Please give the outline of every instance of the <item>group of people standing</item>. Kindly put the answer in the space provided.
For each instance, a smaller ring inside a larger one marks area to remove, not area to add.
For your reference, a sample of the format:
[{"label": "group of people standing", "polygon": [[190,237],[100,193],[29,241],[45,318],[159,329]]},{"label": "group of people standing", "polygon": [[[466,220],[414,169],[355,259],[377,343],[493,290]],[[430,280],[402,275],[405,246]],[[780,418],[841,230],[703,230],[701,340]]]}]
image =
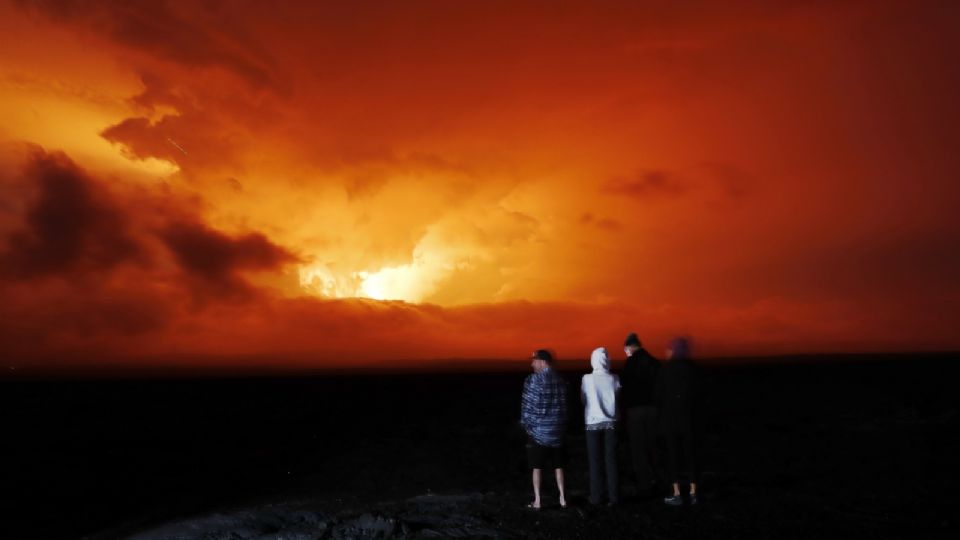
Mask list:
[{"label": "group of people standing", "polygon": [[[616,505],[620,498],[617,450],[620,431],[625,427],[628,435],[630,454],[640,496],[650,497],[664,491],[664,503],[674,506],[682,505],[684,500],[680,488],[681,472],[689,483],[688,502],[693,505],[698,504],[696,443],[694,425],[696,410],[697,384],[696,370],[690,359],[690,346],[687,338],[676,338],[670,342],[664,363],[657,360],[642,345],[636,334],[632,333],[625,338],[624,349],[627,359],[620,375],[611,372],[609,354],[602,346],[591,353],[592,372],[583,376],[579,393],[583,406],[590,485],[590,503],[600,505],[605,491],[608,505]],[[568,424],[567,383],[554,368],[554,359],[549,351],[541,349],[532,353],[531,364],[534,372],[525,379],[521,409],[521,423],[528,436],[527,457],[532,473],[534,500],[527,506],[538,510],[541,506],[542,470],[552,467],[559,491],[559,506],[567,507],[564,473],[566,458],[565,434]]]}]

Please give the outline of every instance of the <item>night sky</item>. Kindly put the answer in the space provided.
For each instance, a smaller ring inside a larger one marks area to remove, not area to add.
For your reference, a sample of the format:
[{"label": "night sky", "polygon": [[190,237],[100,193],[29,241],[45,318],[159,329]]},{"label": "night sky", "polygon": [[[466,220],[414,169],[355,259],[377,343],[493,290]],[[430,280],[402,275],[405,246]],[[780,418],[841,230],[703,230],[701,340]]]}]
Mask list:
[{"label": "night sky", "polygon": [[697,356],[960,349],[960,61],[960,2],[860,1],[786,2],[568,2],[0,1],[0,350],[7,367],[74,368],[101,363],[191,362],[225,368],[252,363],[317,367],[453,358],[526,358],[534,348],[551,347],[563,358],[584,358],[597,345],[618,353],[625,333],[635,330],[656,355],[674,334],[692,335]]}]

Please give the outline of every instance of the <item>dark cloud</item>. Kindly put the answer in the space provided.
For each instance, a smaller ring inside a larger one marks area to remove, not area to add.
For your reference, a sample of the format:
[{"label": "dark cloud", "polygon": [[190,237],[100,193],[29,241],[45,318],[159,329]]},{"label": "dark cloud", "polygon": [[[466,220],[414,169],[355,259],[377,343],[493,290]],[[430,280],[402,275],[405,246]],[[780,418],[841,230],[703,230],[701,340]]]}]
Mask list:
[{"label": "dark cloud", "polygon": [[140,159],[157,158],[175,163],[193,179],[201,169],[221,169],[225,166],[234,166],[233,174],[243,174],[242,157],[249,155],[249,146],[262,144],[262,131],[275,124],[280,117],[270,101],[238,91],[215,96],[205,92],[206,88],[186,83],[176,75],[157,73],[150,69],[144,69],[139,72],[144,89],[129,100],[135,114],[104,129],[100,134],[106,140],[121,145],[130,156]]},{"label": "dark cloud", "polygon": [[584,225],[590,225],[602,229],[610,231],[620,230],[622,228],[622,224],[618,221],[614,219],[606,217],[596,217],[590,213],[583,213],[580,218],[580,223]]},{"label": "dark cloud", "polygon": [[142,117],[129,118],[104,130],[101,135],[109,141],[124,144],[133,155],[139,158],[156,157],[173,161],[177,161],[177,150],[171,141],[164,137],[160,130],[155,130],[149,119]]},{"label": "dark cloud", "polygon": [[660,170],[643,171],[632,177],[616,178],[606,183],[602,188],[602,192],[642,199],[652,196],[676,196],[687,192],[688,186],[671,173]]},{"label": "dark cloud", "polygon": [[0,232],[0,292],[5,300],[0,318],[17,321],[16,328],[2,334],[4,345],[51,335],[135,335],[164,327],[182,306],[211,306],[208,300],[224,297],[250,299],[264,292],[246,281],[244,272],[274,271],[297,258],[256,231],[235,237],[207,226],[191,212],[178,207],[176,197],[167,191],[120,190],[113,192],[75,165],[67,155],[31,148],[25,158],[0,170],[0,196],[16,198],[30,194],[29,202],[12,206]]},{"label": "dark cloud", "polygon": [[160,106],[167,106],[179,109],[186,108],[186,101],[176,88],[162,77],[148,70],[145,70],[140,73],[140,78],[145,89],[139,94],[131,98],[131,103],[149,110],[154,110]]},{"label": "dark cloud", "polygon": [[23,171],[24,181],[37,187],[36,200],[28,207],[22,227],[10,233],[0,257],[5,272],[14,277],[22,279],[87,270],[105,270],[124,262],[142,259],[144,254],[138,242],[127,234],[127,219],[114,205],[107,195],[64,154],[35,151]]},{"label": "dark cloud", "polygon": [[228,6],[217,2],[178,3],[158,1],[101,2],[88,0],[18,0],[20,5],[34,10],[58,22],[82,25],[114,42],[181,65],[200,68],[219,67],[235,74],[255,87],[279,90],[280,85],[274,60],[258,42],[232,17]]},{"label": "dark cloud", "polygon": [[188,112],[182,115],[168,115],[154,122],[145,117],[129,118],[104,130],[101,134],[106,140],[123,145],[135,158],[144,159],[152,157],[177,163],[180,167],[189,169],[195,166],[208,165],[232,159],[236,153],[228,140],[221,135],[217,134],[220,127],[214,120]]},{"label": "dark cloud", "polygon": [[244,271],[263,271],[276,270],[284,265],[299,260],[293,254],[271,242],[262,234],[252,233],[236,237],[232,237],[198,222],[174,222],[160,232],[161,239],[173,254],[180,267],[190,276],[199,280],[213,292],[219,294],[248,293],[248,286],[238,274]]}]

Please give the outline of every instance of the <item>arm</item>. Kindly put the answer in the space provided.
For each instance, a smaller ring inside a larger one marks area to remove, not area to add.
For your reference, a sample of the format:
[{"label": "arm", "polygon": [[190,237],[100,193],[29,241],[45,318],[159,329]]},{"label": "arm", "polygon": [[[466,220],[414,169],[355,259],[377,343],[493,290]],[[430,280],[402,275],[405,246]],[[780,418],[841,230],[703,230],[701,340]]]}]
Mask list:
[{"label": "arm", "polygon": [[536,402],[537,398],[532,379],[529,377],[525,380],[521,403],[521,415],[520,422],[528,433],[534,421],[536,413]]}]

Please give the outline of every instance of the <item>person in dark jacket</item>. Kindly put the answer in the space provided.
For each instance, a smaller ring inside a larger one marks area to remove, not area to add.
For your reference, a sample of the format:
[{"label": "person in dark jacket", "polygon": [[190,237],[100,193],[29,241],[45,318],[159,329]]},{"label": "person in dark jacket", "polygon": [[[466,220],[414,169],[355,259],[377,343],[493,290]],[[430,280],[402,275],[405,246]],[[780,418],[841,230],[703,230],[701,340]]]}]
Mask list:
[{"label": "person in dark jacket", "polygon": [[627,430],[630,443],[631,459],[641,495],[652,496],[656,491],[657,484],[663,482],[660,464],[657,458],[657,408],[654,399],[654,393],[660,362],[644,349],[636,333],[631,333],[625,338],[624,347],[627,358],[621,379],[622,383],[622,401],[626,414]]},{"label": "person in dark jacket", "polygon": [[667,359],[660,371],[655,392],[662,432],[665,440],[667,453],[667,481],[672,484],[672,494],[663,499],[666,504],[674,506],[681,505],[683,501],[680,490],[680,463],[682,458],[686,475],[689,482],[689,499],[691,504],[697,504],[697,476],[696,435],[694,427],[698,390],[697,371],[690,359],[690,347],[688,339],[680,337],[672,340],[667,351]]}]

